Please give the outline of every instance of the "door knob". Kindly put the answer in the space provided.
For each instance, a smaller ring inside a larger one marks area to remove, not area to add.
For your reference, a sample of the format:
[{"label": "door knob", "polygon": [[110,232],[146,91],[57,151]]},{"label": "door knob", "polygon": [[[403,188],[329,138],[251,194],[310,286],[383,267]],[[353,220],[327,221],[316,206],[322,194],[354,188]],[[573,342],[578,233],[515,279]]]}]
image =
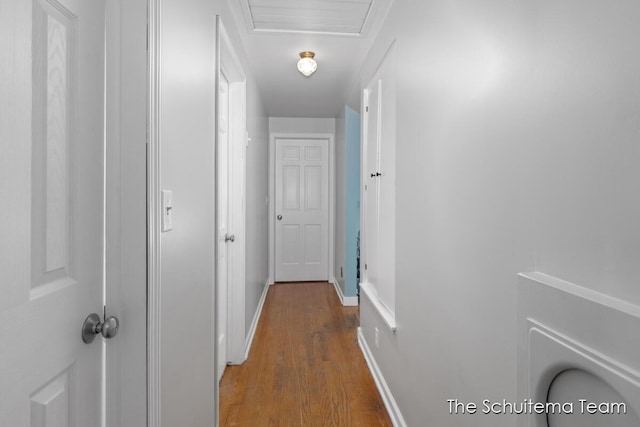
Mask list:
[{"label": "door knob", "polygon": [[277,215],[277,218],[279,221],[283,219],[283,216],[281,215]]},{"label": "door knob", "polygon": [[235,235],[233,235],[225,234],[225,243],[230,241],[233,242],[235,241]]},{"label": "door knob", "polygon": [[101,334],[106,339],[110,339],[116,336],[119,328],[119,321],[116,317],[112,316],[108,318],[103,322],[100,321],[100,317],[97,313],[92,313],[84,321],[82,329],[82,338],[84,342],[88,344],[94,341],[96,335]]}]

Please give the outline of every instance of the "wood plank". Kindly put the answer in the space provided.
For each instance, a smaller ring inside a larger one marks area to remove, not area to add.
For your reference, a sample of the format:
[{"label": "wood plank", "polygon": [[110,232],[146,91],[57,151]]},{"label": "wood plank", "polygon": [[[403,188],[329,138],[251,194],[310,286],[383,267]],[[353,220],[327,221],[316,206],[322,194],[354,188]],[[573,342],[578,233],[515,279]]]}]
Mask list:
[{"label": "wood plank", "polygon": [[267,295],[249,358],[242,366],[228,366],[220,383],[220,426],[393,426],[357,343],[357,329],[359,322],[359,307],[342,307],[333,286],[325,282],[302,283],[281,283],[271,286]]}]

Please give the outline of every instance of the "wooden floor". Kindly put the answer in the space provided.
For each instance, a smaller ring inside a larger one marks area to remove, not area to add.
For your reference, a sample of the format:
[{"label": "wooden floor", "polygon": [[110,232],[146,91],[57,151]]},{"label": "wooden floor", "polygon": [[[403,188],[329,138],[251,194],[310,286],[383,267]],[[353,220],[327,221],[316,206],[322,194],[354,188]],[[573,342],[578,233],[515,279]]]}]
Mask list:
[{"label": "wooden floor", "polygon": [[333,287],[330,283],[284,283],[272,285],[269,289],[248,360],[242,366],[228,366],[220,384],[220,425],[250,427],[275,426],[368,426],[392,426],[386,410],[357,343],[358,307],[342,307]]}]

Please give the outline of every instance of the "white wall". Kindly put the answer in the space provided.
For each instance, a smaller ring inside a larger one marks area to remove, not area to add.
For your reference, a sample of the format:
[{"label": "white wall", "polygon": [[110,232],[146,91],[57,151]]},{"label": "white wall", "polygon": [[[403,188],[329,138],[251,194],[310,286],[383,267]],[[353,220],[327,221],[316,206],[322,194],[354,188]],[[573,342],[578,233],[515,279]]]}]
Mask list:
[{"label": "white wall", "polygon": [[246,307],[245,329],[248,334],[257,309],[260,298],[269,276],[268,265],[269,259],[268,220],[268,208],[266,201],[268,196],[269,168],[269,150],[268,121],[255,80],[249,73],[248,67],[244,67],[248,77],[247,86],[247,126],[251,141],[247,147],[246,184],[246,276],[246,289],[245,293]]},{"label": "white wall", "polygon": [[163,425],[214,425],[215,404],[214,391],[214,264],[214,183],[215,51],[215,17],[220,15],[245,71],[247,79],[247,125],[249,136],[252,140],[247,149],[246,204],[246,326],[250,325],[268,275],[268,245],[266,200],[268,176],[268,124],[258,89],[246,63],[246,57],[226,1],[190,0],[186,1],[162,0],[161,69],[161,187],[173,191],[173,230],[162,234],[161,316],[161,413]]},{"label": "white wall", "polygon": [[214,128],[215,11],[215,3],[207,0],[161,0],[161,101],[160,118],[161,188],[173,191],[173,230],[161,235],[161,317],[160,322],[161,418],[163,426],[188,425],[214,425],[215,404],[214,389],[214,261]]},{"label": "white wall", "polygon": [[269,117],[269,133],[335,133],[335,118],[298,118],[276,117]]},{"label": "white wall", "polygon": [[[634,303],[640,303],[640,289],[634,274],[640,254],[640,149],[640,59],[634,54],[640,47],[640,30],[636,23],[640,4],[630,1],[617,2],[615,6],[594,0],[519,2],[454,0],[422,2],[395,2],[363,69],[362,84],[366,84],[393,38],[397,40],[399,62],[397,83],[396,314],[398,332],[392,336],[365,298],[362,303],[360,325],[408,425],[467,426],[514,426],[515,420],[505,415],[450,416],[446,399],[457,398],[466,402],[516,399],[516,273],[523,271],[541,271]],[[381,330],[380,349],[373,344],[374,326]]]}]

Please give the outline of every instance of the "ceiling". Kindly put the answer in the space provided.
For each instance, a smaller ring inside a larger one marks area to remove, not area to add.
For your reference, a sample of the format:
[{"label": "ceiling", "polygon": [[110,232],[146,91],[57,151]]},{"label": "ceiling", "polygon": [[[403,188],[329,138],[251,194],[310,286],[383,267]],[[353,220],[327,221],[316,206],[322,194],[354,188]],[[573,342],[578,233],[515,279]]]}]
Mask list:
[{"label": "ceiling", "polygon": [[[228,0],[235,17],[250,65],[259,87],[268,117],[335,117],[343,106],[360,70],[365,57],[393,0]],[[309,77],[305,77],[297,71],[296,65],[300,51],[314,51],[318,67],[316,73]]]}]

